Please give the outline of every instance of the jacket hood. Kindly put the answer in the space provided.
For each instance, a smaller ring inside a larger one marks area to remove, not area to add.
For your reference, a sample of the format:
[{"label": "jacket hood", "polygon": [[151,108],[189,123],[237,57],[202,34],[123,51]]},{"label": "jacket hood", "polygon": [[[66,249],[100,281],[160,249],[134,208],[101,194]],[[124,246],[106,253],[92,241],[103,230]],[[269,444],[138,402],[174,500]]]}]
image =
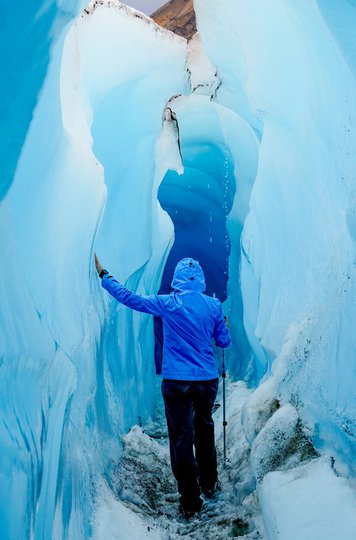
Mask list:
[{"label": "jacket hood", "polygon": [[178,262],[176,267],[171,285],[174,290],[182,291],[189,290],[200,292],[204,292],[206,290],[206,286],[204,273],[198,261],[191,258],[184,258]]}]

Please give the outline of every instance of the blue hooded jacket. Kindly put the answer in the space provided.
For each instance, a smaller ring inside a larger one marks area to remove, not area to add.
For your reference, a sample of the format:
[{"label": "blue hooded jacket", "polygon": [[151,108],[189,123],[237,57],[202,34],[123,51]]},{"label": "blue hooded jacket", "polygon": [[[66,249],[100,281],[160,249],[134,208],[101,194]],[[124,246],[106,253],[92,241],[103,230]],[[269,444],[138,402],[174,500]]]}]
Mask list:
[{"label": "blue hooded jacket", "polygon": [[114,278],[106,273],[102,279],[102,286],[119,302],[135,310],[162,317],[164,338],[163,354],[162,377],[166,379],[179,380],[210,380],[218,377],[217,369],[212,346],[212,337],[217,345],[224,348],[229,346],[231,341],[230,334],[225,322],[220,301],[203,294],[206,288],[204,274],[199,262],[189,258],[184,258],[177,264],[172,283],[173,293],[164,295],[141,296],[127,290]]}]

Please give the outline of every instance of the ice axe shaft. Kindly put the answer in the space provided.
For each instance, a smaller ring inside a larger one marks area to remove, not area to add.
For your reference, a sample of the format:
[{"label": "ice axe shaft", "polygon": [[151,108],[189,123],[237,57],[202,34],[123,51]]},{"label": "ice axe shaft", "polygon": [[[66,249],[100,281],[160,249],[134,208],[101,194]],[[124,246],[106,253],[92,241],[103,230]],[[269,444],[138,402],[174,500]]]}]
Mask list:
[{"label": "ice axe shaft", "polygon": [[223,348],[222,353],[222,369],[223,391],[223,462],[224,468],[226,465],[226,428],[227,424],[226,417],[226,380],[225,359],[225,351]]}]

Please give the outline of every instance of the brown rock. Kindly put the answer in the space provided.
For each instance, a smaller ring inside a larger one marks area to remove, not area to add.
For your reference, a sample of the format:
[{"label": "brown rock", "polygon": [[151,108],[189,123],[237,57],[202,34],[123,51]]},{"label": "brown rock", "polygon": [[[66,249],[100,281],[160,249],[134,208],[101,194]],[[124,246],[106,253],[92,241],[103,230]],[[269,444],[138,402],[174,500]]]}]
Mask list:
[{"label": "brown rock", "polygon": [[193,0],[170,0],[160,8],[154,12],[151,16],[157,24],[175,33],[188,39],[189,39],[197,32],[195,14],[193,6]]}]

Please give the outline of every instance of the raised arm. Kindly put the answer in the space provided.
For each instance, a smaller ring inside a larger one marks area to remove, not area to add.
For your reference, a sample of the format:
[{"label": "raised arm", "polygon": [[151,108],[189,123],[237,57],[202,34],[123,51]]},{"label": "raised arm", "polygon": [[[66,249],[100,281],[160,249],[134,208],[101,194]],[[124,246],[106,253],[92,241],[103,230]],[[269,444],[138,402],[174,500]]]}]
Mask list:
[{"label": "raised arm", "polygon": [[219,304],[215,320],[215,325],[214,330],[213,337],[217,346],[224,348],[228,347],[231,342],[231,336],[225,319],[222,311],[222,307],[220,301]]},{"label": "raised arm", "polygon": [[151,314],[159,316],[163,315],[160,301],[158,296],[154,295],[146,296],[141,296],[130,291],[121,284],[102,267],[96,255],[95,256],[95,260],[96,268],[101,279],[103,288],[107,290],[117,301],[137,311]]}]

